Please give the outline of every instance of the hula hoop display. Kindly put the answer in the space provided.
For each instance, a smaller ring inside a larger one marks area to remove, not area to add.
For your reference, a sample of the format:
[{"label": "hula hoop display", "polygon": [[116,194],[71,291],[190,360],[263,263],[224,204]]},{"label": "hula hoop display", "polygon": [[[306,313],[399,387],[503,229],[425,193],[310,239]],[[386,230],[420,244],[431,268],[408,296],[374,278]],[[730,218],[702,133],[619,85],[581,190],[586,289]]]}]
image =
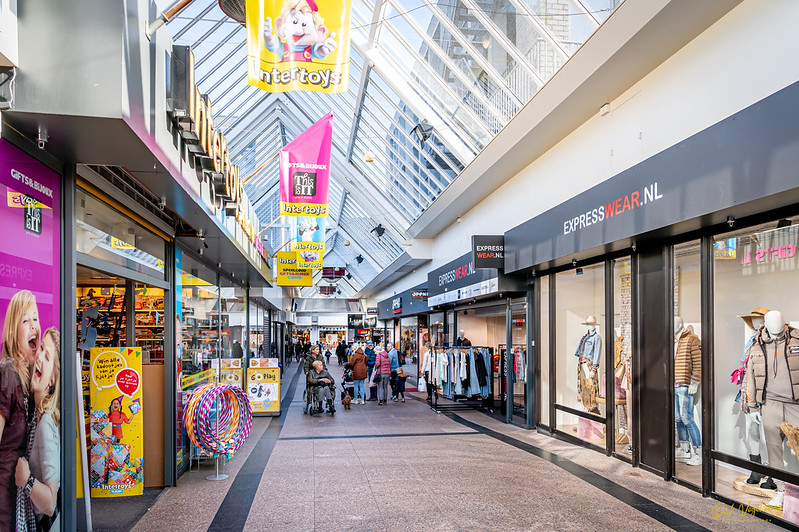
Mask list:
[{"label": "hula hoop display", "polygon": [[[224,385],[206,384],[195,389],[184,406],[184,424],[189,438],[194,445],[208,452],[230,458],[243,444],[248,436],[252,425],[252,413],[248,398],[242,389],[233,385]],[[212,406],[217,403],[217,423],[212,423],[210,414]]]}]

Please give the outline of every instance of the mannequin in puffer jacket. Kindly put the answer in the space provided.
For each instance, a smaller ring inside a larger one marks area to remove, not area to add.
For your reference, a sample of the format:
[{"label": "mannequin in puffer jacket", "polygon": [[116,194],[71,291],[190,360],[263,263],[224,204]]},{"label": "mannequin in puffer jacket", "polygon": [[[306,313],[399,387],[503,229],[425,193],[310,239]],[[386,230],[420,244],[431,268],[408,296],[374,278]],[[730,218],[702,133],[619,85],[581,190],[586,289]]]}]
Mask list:
[{"label": "mannequin in puffer jacket", "polygon": [[[768,451],[769,465],[774,468],[786,470],[783,452],[783,436],[780,426],[783,421],[795,426],[799,423],[799,344],[799,330],[786,324],[781,312],[772,310],[765,315],[765,325],[759,332],[756,340],[749,350],[749,358],[745,375],[746,407],[747,411],[758,413],[758,406]],[[778,481],[777,486],[779,490],[776,497],[767,504],[775,506],[781,506],[784,493],[783,483]],[[795,464],[791,464],[791,470],[795,470]]]}]

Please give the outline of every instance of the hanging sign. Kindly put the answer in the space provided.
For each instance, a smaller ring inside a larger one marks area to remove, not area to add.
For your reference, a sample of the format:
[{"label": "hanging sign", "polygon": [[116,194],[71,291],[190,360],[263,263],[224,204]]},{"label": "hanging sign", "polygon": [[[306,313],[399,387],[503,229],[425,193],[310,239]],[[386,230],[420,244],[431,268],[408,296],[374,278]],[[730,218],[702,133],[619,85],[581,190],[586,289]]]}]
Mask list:
[{"label": "hanging sign", "polygon": [[475,269],[491,268],[504,269],[504,235],[472,235],[472,257]]},{"label": "hanging sign", "polygon": [[321,268],[323,263],[323,259],[325,248],[325,218],[315,217],[293,217],[294,237],[294,241],[291,248],[297,252],[298,256],[297,267],[302,268]]},{"label": "hanging sign", "polygon": [[92,348],[90,352],[90,405],[90,476],[91,497],[109,497],[139,495],[143,494],[143,437],[141,376],[142,372],[142,348],[124,348]]},{"label": "hanging sign", "polygon": [[332,137],[332,112],[330,112],[279,151],[280,195],[280,215],[297,216],[327,217],[328,213],[329,181]]},{"label": "hanging sign", "polygon": [[269,92],[283,92],[301,90],[329,93],[344,92],[348,91],[350,41],[349,37],[351,0],[246,0],[246,11],[248,83]]},{"label": "hanging sign", "polygon": [[285,286],[308,287],[312,286],[313,273],[312,270],[298,267],[298,254],[296,251],[276,252],[275,259],[277,278],[277,286]]},{"label": "hanging sign", "polygon": [[280,369],[277,367],[249,367],[247,370],[247,393],[253,413],[280,413]]}]

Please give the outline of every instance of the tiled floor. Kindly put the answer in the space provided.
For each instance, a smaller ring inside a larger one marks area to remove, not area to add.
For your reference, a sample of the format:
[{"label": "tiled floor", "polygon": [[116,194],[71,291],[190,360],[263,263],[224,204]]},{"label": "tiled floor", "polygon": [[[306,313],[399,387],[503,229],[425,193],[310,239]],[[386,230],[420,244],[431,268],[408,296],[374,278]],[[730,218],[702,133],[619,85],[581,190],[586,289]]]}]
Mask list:
[{"label": "tiled floor", "polygon": [[[724,513],[720,503],[597,452],[500,422],[479,412],[468,411],[446,416],[433,412],[424,402],[409,395],[406,403],[353,405],[349,412],[339,406],[336,415],[304,416],[301,401],[303,386],[298,382],[281,419],[257,418],[247,444],[222,470],[232,478],[218,483],[204,480],[211,467],[182,475],[178,487],[169,489],[133,530],[174,530],[366,530],[667,530],[671,528],[691,530],[777,530],[773,525]],[[266,458],[255,449],[266,449],[274,444],[265,466],[252,467]],[[294,376],[295,365],[286,374],[287,383]],[[334,365],[334,376],[341,371]]]}]

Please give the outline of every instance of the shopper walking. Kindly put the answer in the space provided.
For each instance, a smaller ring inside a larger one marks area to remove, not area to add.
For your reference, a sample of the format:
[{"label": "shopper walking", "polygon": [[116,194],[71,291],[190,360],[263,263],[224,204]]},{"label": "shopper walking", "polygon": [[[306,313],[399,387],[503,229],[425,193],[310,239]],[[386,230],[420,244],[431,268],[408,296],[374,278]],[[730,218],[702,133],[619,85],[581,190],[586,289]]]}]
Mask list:
[{"label": "shopper walking", "polygon": [[343,340],[341,340],[336,348],[336,355],[339,366],[343,364],[346,358],[346,353],[347,347]]},{"label": "shopper walking", "polygon": [[[374,367],[376,359],[376,354],[373,343],[370,339],[367,343],[367,346],[365,350],[365,354],[367,358],[367,370],[368,374],[367,379],[371,384]],[[369,397],[368,401],[377,401],[377,387],[370,385],[369,393]]]},{"label": "shopper walking", "polygon": [[427,399],[428,403],[432,403],[432,395],[433,391],[431,379],[432,371],[432,347],[430,342],[426,342],[424,346],[425,350],[422,357],[422,363],[420,369],[425,380],[427,391]]},{"label": "shopper walking", "polygon": [[390,362],[391,370],[390,375],[391,397],[392,400],[396,400],[397,394],[396,382],[397,378],[397,371],[400,366],[399,353],[393,345],[389,344],[386,345]]},{"label": "shopper walking", "polygon": [[376,360],[371,383],[377,387],[377,391],[378,405],[382,405],[387,403],[388,394],[391,371],[391,365],[388,354],[384,349],[376,355]]},{"label": "shopper walking", "polygon": [[367,368],[367,359],[362,348],[359,347],[352,356],[350,363],[349,363],[352,370],[352,375],[354,386],[353,399],[357,405],[359,400],[361,404],[365,404],[365,396],[364,383],[368,375]]}]

